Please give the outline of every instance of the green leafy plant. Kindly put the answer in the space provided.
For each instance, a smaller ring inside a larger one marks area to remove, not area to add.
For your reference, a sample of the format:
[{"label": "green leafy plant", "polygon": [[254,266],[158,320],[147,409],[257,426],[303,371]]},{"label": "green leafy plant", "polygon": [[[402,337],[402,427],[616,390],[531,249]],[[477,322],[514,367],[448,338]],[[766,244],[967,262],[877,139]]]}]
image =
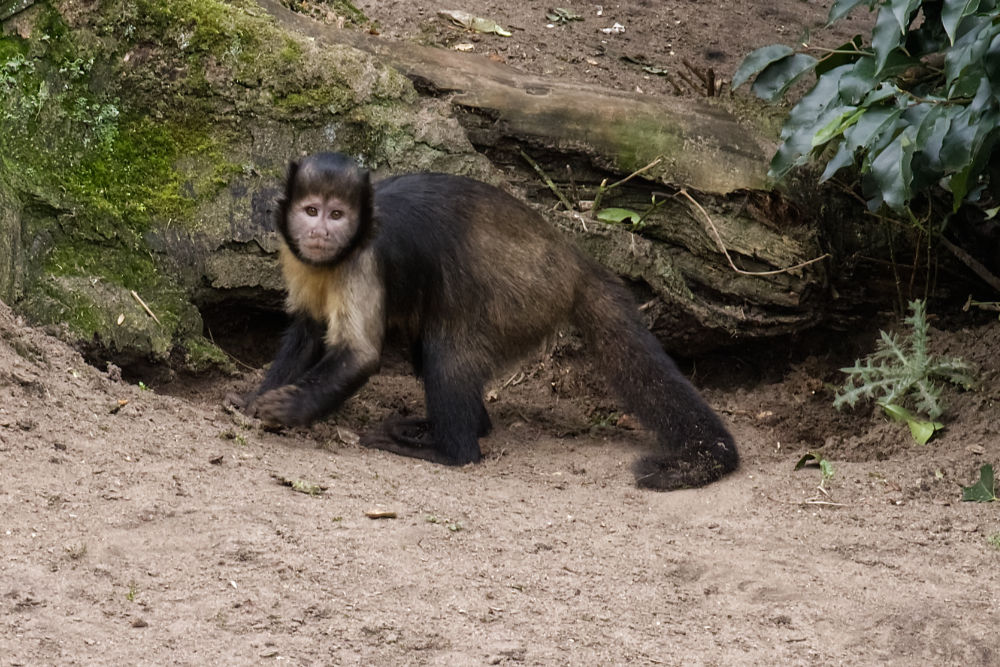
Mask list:
[{"label": "green leafy plant", "polygon": [[885,403],[879,403],[886,414],[897,421],[906,423],[910,430],[912,436],[917,443],[924,446],[936,433],[944,428],[943,423],[936,421],[920,419],[904,408],[897,405]]},{"label": "green leafy plant", "polygon": [[795,465],[794,470],[799,470],[810,464],[817,465],[821,473],[821,480],[818,488],[826,494],[825,484],[834,477],[834,469],[831,461],[824,456],[821,452],[811,451],[803,455]]},{"label": "green leafy plant", "polygon": [[980,469],[980,478],[976,483],[969,487],[962,487],[962,500],[974,502],[993,502],[998,500],[994,476],[994,470],[992,464],[984,464]]},{"label": "green leafy plant", "polygon": [[[836,49],[819,49],[805,44],[797,50],[783,45],[766,46],[749,54],[733,77],[733,89],[755,76],[752,91],[771,102],[784,96],[791,86],[812,71],[818,76],[814,85],[793,107],[780,133],[782,142],[770,165],[770,174],[777,179],[813,158],[826,162],[820,181],[829,179],[842,168],[859,163],[863,192],[872,211],[884,204],[916,221],[907,207],[916,194],[929,194],[941,186],[950,194],[942,219],[968,201],[980,201],[992,184],[989,159],[1000,133],[1000,0],[834,0],[827,23],[837,22],[861,4],[878,13],[868,45],[860,35]],[[985,206],[991,216],[998,211]]]},{"label": "green leafy plant", "polygon": [[941,399],[942,387],[934,380],[943,380],[968,388],[973,382],[971,365],[959,359],[937,357],[928,350],[928,331],[924,303],[918,299],[909,303],[912,314],[904,320],[913,329],[904,341],[896,335],[880,331],[881,336],[875,351],[862,360],[857,360],[854,366],[840,369],[848,375],[845,385],[837,392],[833,404],[838,410],[846,404],[852,407],[863,399],[873,399],[883,406],[901,406],[911,402],[916,410],[934,420],[943,414],[945,407]]}]

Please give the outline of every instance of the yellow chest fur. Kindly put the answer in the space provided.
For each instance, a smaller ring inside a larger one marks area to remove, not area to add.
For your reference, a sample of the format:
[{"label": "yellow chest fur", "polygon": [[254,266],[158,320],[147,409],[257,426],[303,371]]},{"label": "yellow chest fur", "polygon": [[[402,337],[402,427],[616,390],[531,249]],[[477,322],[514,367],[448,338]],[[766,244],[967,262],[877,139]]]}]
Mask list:
[{"label": "yellow chest fur", "polygon": [[288,292],[286,303],[289,312],[305,314],[320,322],[326,322],[332,313],[331,308],[335,313],[341,310],[342,306],[330,303],[331,297],[336,301],[344,292],[341,277],[343,273],[342,267],[324,268],[309,266],[298,260],[287,247],[282,245],[280,257],[282,269]]},{"label": "yellow chest fur", "polygon": [[374,258],[370,252],[357,253],[350,259],[333,267],[315,267],[302,263],[283,243],[280,253],[281,264],[288,292],[286,303],[288,312],[304,314],[326,325],[326,342],[331,345],[347,345],[360,354],[377,357],[380,353],[384,331],[384,294],[376,271]]}]

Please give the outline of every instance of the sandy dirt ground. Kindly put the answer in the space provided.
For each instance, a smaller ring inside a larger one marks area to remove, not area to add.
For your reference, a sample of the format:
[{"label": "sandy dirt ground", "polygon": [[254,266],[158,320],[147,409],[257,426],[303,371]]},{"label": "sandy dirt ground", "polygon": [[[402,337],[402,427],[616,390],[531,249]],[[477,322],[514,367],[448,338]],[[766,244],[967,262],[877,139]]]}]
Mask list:
[{"label": "sandy dirt ground", "polygon": [[[733,350],[683,365],[733,430],[744,460],[738,472],[704,489],[665,493],[636,490],[628,466],[649,441],[587,377],[573,342],[532,358],[488,389],[495,432],[483,441],[484,462],[455,470],[360,448],[356,436],[388,414],[420,411],[421,388],[401,364],[390,364],[336,418],[311,429],[274,433],[221,407],[224,394],[249,388],[261,375],[143,383],[92,366],[49,333],[31,328],[0,306],[0,664],[579,665],[999,664],[1000,504],[962,503],[960,485],[971,485],[984,462],[1000,466],[1000,360],[995,353],[1000,322],[968,318],[933,331],[935,351],[979,364],[979,387],[946,393],[951,409],[946,431],[926,446],[915,445],[906,430],[870,410],[834,413],[830,385],[843,379],[837,369],[875,340],[879,322],[855,335],[857,348],[781,342],[781,350]],[[631,46],[644,45],[653,62],[669,56],[664,43],[697,65],[733,71],[742,52],[821,22],[827,3],[639,2],[605,5],[602,18],[591,4],[572,6],[587,18],[560,28],[544,28],[544,4],[524,1],[516,8],[477,0],[461,6],[514,27],[514,38],[480,37],[474,47],[481,52],[536,54],[521,65],[557,76],[586,76],[587,57],[614,63],[597,81],[666,94],[663,80],[611,55],[593,56],[605,23],[623,22]],[[471,37],[437,21],[430,4],[360,1],[388,37],[447,43]],[[793,470],[802,453],[822,447],[836,473],[821,492],[818,469]]]}]

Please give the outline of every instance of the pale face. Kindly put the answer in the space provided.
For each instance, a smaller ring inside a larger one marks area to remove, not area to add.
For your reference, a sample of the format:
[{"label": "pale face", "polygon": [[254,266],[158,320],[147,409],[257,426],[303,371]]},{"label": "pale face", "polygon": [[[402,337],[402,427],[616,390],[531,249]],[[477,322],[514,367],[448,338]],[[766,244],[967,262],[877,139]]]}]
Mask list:
[{"label": "pale face", "polygon": [[334,259],[350,242],[358,230],[359,218],[357,207],[335,196],[308,195],[293,202],[288,211],[287,229],[303,260],[321,263]]}]

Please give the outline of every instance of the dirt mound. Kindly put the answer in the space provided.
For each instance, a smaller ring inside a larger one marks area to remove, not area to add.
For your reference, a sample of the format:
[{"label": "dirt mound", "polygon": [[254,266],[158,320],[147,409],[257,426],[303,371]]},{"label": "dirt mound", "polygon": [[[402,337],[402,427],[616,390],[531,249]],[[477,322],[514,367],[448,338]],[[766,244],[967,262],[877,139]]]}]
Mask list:
[{"label": "dirt mound", "polygon": [[[355,434],[387,413],[420,410],[420,388],[414,379],[393,370],[376,378],[333,423],[276,435],[218,407],[223,393],[252,385],[254,376],[192,385],[184,397],[162,395],[87,366],[78,354],[44,332],[27,328],[0,306],[0,455],[3,461],[0,649],[9,664],[197,663],[209,658],[239,665],[281,658],[296,664],[596,664],[710,662],[753,664],[832,662],[850,664],[932,662],[996,663],[994,603],[997,519],[992,507],[959,502],[958,484],[971,482],[979,462],[1000,462],[1000,448],[990,416],[997,414],[997,362],[989,351],[1000,324],[938,335],[943,348],[983,364],[985,389],[953,397],[956,417],[943,437],[919,449],[878,417],[836,416],[816,379],[821,364],[816,359],[792,369],[782,381],[707,390],[708,399],[730,419],[745,460],[738,473],[705,489],[664,494],[635,490],[628,465],[646,442],[643,432],[631,430],[570,360],[550,355],[490,387],[496,432],[484,441],[485,462],[452,470],[357,447]],[[830,449],[836,475],[820,493],[818,471],[791,471],[804,448],[812,448],[832,422],[831,435],[854,432]],[[884,438],[893,441],[882,460],[851,454]],[[287,485],[298,480],[316,486],[314,496]],[[396,518],[369,519],[370,510],[389,510]]]}]

